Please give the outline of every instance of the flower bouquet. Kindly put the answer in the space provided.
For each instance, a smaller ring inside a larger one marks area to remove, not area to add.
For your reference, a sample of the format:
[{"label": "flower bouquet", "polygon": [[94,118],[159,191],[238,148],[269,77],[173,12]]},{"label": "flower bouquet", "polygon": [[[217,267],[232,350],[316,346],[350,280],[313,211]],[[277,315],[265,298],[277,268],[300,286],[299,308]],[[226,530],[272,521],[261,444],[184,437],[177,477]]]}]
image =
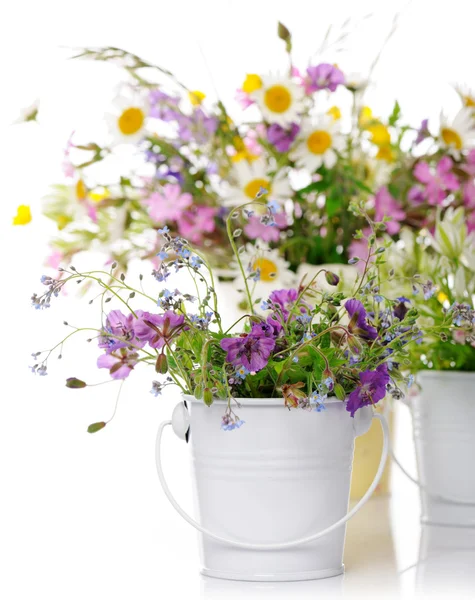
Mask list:
[{"label": "flower bouquet", "polygon": [[[352,294],[322,291],[313,279],[296,287],[273,291],[264,301],[253,300],[240,251],[240,232],[233,227],[237,214],[250,208],[250,203],[232,210],[226,223],[235,257],[243,276],[251,310],[239,320],[240,333],[224,330],[214,287],[213,271],[199,250],[183,238],[162,229],[161,261],[153,279],[167,283],[174,272],[187,271],[196,283],[196,297],[160,286],[152,293],[131,285],[115,263],[107,271],[78,272],[74,267],[61,268],[62,279],[42,278],[47,291],[31,298],[36,309],[47,308],[64,286],[92,280],[103,289],[98,301],[104,320],[97,328],[74,329],[60,344],[85,331],[96,331],[100,353],[96,367],[107,370],[112,379],[124,381],[142,364],[153,372],[152,394],[159,395],[170,385],[179,385],[192,410],[181,403],[174,412],[173,427],[182,438],[190,439],[195,460],[195,478],[202,525],[186,518],[206,534],[203,559],[206,573],[226,578],[260,578],[262,573],[272,573],[271,579],[317,578],[341,573],[344,531],[340,528],[354,511],[346,516],[354,438],[368,429],[373,407],[389,394],[400,398],[408,381],[405,375],[411,342],[419,336],[416,310],[382,294],[380,272],[385,262],[386,245],[377,245],[376,234],[383,225],[367,219],[374,233],[369,240],[370,251]],[[33,354],[37,362],[31,369],[40,376],[46,373],[50,352]],[[294,519],[289,519],[288,505],[298,498],[303,508]],[[70,388],[85,388],[88,384],[78,377],[70,377],[65,384]],[[324,268],[326,280],[336,290],[339,277]],[[103,429],[109,421],[97,421],[87,428],[91,434]],[[374,483],[359,505],[365,502],[377,484],[385,463],[383,459]],[[166,493],[175,503],[164,481],[158,445],[159,474]],[[252,551],[237,558],[232,547],[236,545]],[[105,304],[113,300],[120,306],[105,313]],[[327,547],[313,542],[326,533]],[[222,513],[224,505],[233,516],[231,524]],[[316,528],[324,529],[310,538],[301,538]],[[275,527],[275,521],[288,523],[282,530]],[[266,315],[255,313],[257,302]],[[269,470],[279,475],[268,479]],[[273,511],[267,510],[272,497]]]},{"label": "flower bouquet", "polygon": [[390,248],[388,261],[405,279],[401,280],[400,289],[405,290],[404,306],[416,307],[424,334],[410,349],[411,369],[417,380],[420,392],[412,396],[410,404],[415,426],[414,431],[423,507],[422,522],[460,526],[473,525],[475,521],[475,480],[471,474],[473,470],[469,457],[475,450],[475,441],[472,434],[475,417],[475,410],[472,397],[475,380],[475,313],[473,299],[475,288],[475,257],[474,234],[468,232],[470,225],[462,207],[448,207],[444,213],[439,208],[434,233],[424,230],[418,233],[402,230],[400,243]]}]

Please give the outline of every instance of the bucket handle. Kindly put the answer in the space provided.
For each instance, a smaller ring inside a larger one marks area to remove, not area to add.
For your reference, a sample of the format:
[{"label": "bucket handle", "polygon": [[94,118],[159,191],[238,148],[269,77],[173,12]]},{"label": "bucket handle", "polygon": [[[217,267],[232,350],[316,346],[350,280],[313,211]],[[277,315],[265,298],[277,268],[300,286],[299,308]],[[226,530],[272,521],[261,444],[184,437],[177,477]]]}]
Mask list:
[{"label": "bucket handle", "polygon": [[278,550],[291,548],[303,544],[309,543],[320,538],[342,526],[364,506],[371,496],[379,483],[383,473],[389,450],[389,431],[387,421],[383,415],[374,413],[372,417],[379,420],[383,431],[383,446],[381,458],[377,472],[371,485],[365,494],[353,508],[352,510],[339,520],[330,526],[319,532],[310,536],[296,540],[286,542],[269,544],[258,544],[242,542],[225,538],[218,535],[205,528],[189,516],[179,505],[170,491],[166,482],[161,463],[161,441],[163,432],[166,427],[172,424],[171,420],[165,421],[160,424],[157,435],[156,444],[156,465],[159,479],[164,492],[171,504],[180,515],[186,521],[201,533],[219,542],[246,549],[253,550]]},{"label": "bucket handle", "polygon": [[439,494],[434,493],[429,491],[426,486],[413,476],[404,468],[395,455],[391,444],[390,446],[390,452],[391,458],[405,476],[413,483],[423,492],[432,499],[440,501],[445,503],[454,505],[471,507],[475,506],[475,502],[464,501],[452,498]]}]

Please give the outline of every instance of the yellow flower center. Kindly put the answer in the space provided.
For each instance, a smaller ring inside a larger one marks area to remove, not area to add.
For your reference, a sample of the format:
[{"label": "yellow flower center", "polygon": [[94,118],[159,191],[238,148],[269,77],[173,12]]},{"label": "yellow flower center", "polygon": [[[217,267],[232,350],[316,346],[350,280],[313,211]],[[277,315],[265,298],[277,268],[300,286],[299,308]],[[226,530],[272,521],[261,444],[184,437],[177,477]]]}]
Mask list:
[{"label": "yellow flower center", "polygon": [[87,189],[82,179],[79,179],[76,184],[75,188],[76,196],[78,200],[84,200],[86,197],[87,193]]},{"label": "yellow flower center", "polygon": [[462,95],[463,102],[466,107],[471,107],[469,108],[475,107],[475,98],[474,98],[469,95],[464,95],[463,97]]},{"label": "yellow flower center", "polygon": [[30,208],[28,205],[20,205],[17,209],[17,213],[13,220],[13,225],[25,225],[31,222],[32,218]]},{"label": "yellow flower center", "polygon": [[459,134],[454,130],[450,128],[441,128],[441,136],[444,142],[448,146],[452,146],[459,150],[463,147],[462,140]]},{"label": "yellow flower center", "polygon": [[268,196],[271,192],[271,185],[269,180],[261,178],[257,178],[248,182],[246,186],[244,187],[244,191],[245,195],[251,199],[255,199],[260,190],[260,188],[264,188],[268,192]]},{"label": "yellow flower center", "polygon": [[278,272],[277,265],[272,261],[266,258],[259,258],[254,261],[252,268],[255,271],[259,270],[260,274],[260,281],[270,282],[276,279]]},{"label": "yellow flower center", "polygon": [[198,90],[194,90],[189,92],[189,97],[190,101],[193,106],[197,106],[201,105],[202,101],[205,99],[206,95],[202,92]]},{"label": "yellow flower center", "polygon": [[142,128],[145,118],[144,112],[140,108],[136,107],[131,107],[124,110],[118,119],[118,125],[120,132],[124,135],[132,135],[138,132]]},{"label": "yellow flower center", "polygon": [[247,74],[245,81],[243,82],[242,89],[245,93],[249,94],[261,88],[262,86],[262,81],[260,77],[256,74]]},{"label": "yellow flower center", "polygon": [[240,151],[233,155],[231,157],[232,162],[239,162],[243,160],[247,160],[247,161],[251,162],[259,158],[259,156],[257,155],[252,154],[246,149],[247,150]]},{"label": "yellow flower center", "polygon": [[291,105],[292,101],[292,97],[288,89],[281,85],[273,85],[265,91],[264,100],[265,105],[270,111],[281,114],[287,111]]},{"label": "yellow flower center", "polygon": [[323,130],[316,130],[309,135],[307,139],[307,146],[310,152],[314,154],[323,154],[331,147],[332,139],[331,135],[327,131]]},{"label": "yellow flower center", "polygon": [[332,117],[334,121],[341,119],[341,110],[336,106],[332,106],[327,112],[328,115]]},{"label": "yellow flower center", "polygon": [[386,146],[390,144],[390,134],[386,126],[380,123],[378,124],[372,125],[367,128],[371,135],[371,140],[375,145],[380,146]]}]

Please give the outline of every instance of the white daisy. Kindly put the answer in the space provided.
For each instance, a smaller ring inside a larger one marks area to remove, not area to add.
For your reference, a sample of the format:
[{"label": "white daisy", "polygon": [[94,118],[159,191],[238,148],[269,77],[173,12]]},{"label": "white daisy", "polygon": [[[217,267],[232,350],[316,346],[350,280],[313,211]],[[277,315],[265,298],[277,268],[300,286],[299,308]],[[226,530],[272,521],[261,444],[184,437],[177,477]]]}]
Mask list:
[{"label": "white daisy", "polygon": [[230,177],[234,182],[227,197],[223,201],[224,206],[238,206],[255,199],[261,188],[267,190],[267,194],[263,197],[263,201],[275,200],[281,204],[292,195],[292,190],[289,183],[287,174],[281,171],[271,178],[267,173],[268,169],[266,163],[263,159],[260,159],[250,162],[246,160],[242,160],[234,164]]},{"label": "white daisy", "polygon": [[455,86],[455,89],[459,95],[461,99],[463,104],[466,108],[470,108],[473,111],[475,108],[475,88],[472,87],[465,84]]},{"label": "white daisy", "polygon": [[116,144],[125,143],[133,143],[141,139],[144,134],[147,116],[148,112],[146,99],[139,95],[135,95],[131,97],[123,96],[117,97],[113,105],[113,111],[105,116],[112,136]]},{"label": "white daisy", "polygon": [[338,123],[329,116],[326,115],[315,121],[303,121],[301,130],[297,139],[297,144],[289,156],[295,161],[297,168],[305,168],[312,173],[323,165],[328,168],[332,168],[338,159],[335,150],[341,151],[344,147],[345,141],[339,132]]},{"label": "white daisy", "polygon": [[472,148],[475,137],[475,122],[472,109],[468,108],[463,108],[457,114],[451,123],[444,115],[441,115],[441,123],[439,139],[442,146],[449,149],[457,157],[462,149]]},{"label": "white daisy", "polygon": [[276,123],[284,127],[298,120],[298,116],[303,110],[304,90],[289,78],[284,76],[269,76],[262,77],[262,86],[254,90],[250,95],[257,103],[265,120],[270,123]]},{"label": "white daisy", "polygon": [[[243,265],[246,275],[248,285],[254,300],[261,298],[265,299],[274,290],[292,286],[295,282],[295,275],[289,268],[289,264],[285,259],[281,257],[277,249],[270,250],[266,243],[260,243],[256,245],[248,243],[240,254],[240,259]],[[236,260],[232,265],[236,274],[235,286],[239,289],[244,289],[244,284],[239,267]]]}]

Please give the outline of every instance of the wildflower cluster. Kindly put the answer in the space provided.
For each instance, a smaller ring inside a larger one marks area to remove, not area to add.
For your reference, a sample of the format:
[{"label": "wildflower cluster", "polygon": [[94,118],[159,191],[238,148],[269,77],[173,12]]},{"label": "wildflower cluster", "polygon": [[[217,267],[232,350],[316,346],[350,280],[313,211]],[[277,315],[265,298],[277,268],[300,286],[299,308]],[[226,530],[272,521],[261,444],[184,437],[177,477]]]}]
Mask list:
[{"label": "wildflower cluster", "polygon": [[[396,397],[401,397],[409,346],[420,334],[416,324],[417,312],[406,297],[388,298],[381,290],[380,273],[387,247],[377,245],[373,236],[362,274],[350,295],[338,291],[339,277],[326,269],[321,269],[332,292],[323,289],[316,283],[319,273],[307,283],[303,279],[298,286],[274,290],[266,298],[254,300],[248,276],[245,280],[250,312],[224,331],[213,283],[213,273],[208,263],[186,239],[162,229],[164,242],[159,251],[160,265],[153,273],[152,281],[157,290],[152,295],[130,286],[123,275],[117,277],[114,264],[109,273],[93,271],[83,274],[72,268],[64,270],[63,286],[75,281],[93,280],[101,286],[101,312],[104,316],[100,328],[86,328],[96,332],[99,351],[96,367],[107,370],[112,380],[126,381],[140,364],[148,365],[159,379],[153,381],[151,393],[158,396],[167,385],[175,384],[207,405],[224,400],[225,406],[221,427],[228,432],[245,424],[239,415],[239,398],[282,397],[282,407],[322,412],[329,397],[344,402],[352,417],[363,406],[376,404],[383,399],[388,390]],[[164,287],[183,268],[196,283],[197,297]],[[232,214],[226,219],[229,237],[239,268],[246,273],[231,225]],[[112,297],[123,306],[104,313],[102,308]],[[87,386],[82,380],[72,377],[67,380],[68,387],[78,388]],[[91,425],[91,431],[102,429],[106,421]],[[247,204],[235,209],[240,213],[250,208]],[[84,329],[75,329],[62,342]],[[50,351],[40,367],[45,370]]]}]

